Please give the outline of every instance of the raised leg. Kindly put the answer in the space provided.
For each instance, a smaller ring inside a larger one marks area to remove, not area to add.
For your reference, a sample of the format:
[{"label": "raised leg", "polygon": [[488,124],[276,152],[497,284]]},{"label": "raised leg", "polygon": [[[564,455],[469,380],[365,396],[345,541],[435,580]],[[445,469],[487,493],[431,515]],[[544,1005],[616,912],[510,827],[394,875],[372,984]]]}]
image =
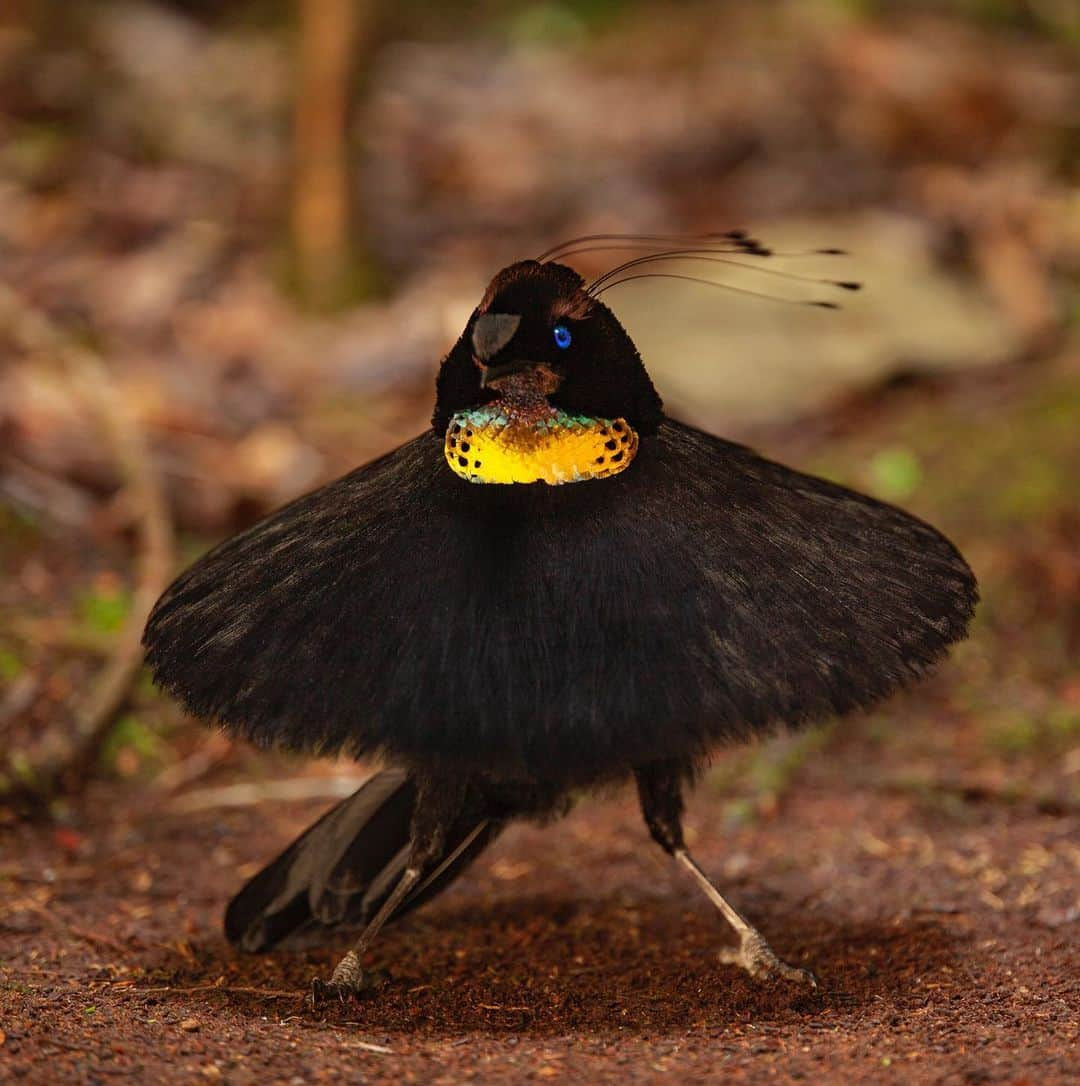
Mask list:
[{"label": "raised leg", "polygon": [[810,972],[787,965],[772,950],[764,938],[719,892],[686,848],[682,830],[683,798],[683,782],[689,775],[686,765],[671,762],[649,764],[635,771],[643,817],[655,841],[691,872],[709,899],[735,931],[739,939],[738,948],[722,949],[718,954],[720,962],[739,965],[755,978],[762,979],[775,976],[816,987],[816,980]]},{"label": "raised leg", "polygon": [[433,873],[445,856],[447,837],[464,806],[466,783],[458,778],[420,778],[417,782],[417,799],[411,823],[409,850],[405,868],[394,888],[363,930],[357,941],[336,966],[328,983],[317,979],[313,980],[313,1000],[330,997],[344,998],[352,994],[358,994],[375,986],[375,979],[363,969],[362,962],[380,930],[423,879]]}]

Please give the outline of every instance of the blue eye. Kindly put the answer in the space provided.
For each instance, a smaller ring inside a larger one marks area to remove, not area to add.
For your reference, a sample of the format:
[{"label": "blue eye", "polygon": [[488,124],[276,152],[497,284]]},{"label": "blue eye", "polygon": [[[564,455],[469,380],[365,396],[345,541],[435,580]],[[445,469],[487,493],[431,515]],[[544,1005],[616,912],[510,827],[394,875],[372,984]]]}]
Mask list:
[{"label": "blue eye", "polygon": [[558,348],[565,349],[569,347],[572,339],[570,331],[565,325],[560,324],[553,327],[553,334],[554,342]]}]

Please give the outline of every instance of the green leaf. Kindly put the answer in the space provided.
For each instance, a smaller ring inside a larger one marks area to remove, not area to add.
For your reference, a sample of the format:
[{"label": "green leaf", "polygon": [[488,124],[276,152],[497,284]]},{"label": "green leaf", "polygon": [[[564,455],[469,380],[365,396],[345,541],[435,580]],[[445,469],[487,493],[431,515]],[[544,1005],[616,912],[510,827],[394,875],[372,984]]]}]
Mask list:
[{"label": "green leaf", "polygon": [[878,495],[888,500],[901,500],[910,497],[916,490],[922,481],[923,475],[919,460],[913,451],[906,447],[897,446],[883,450],[874,455],[870,462],[870,471],[872,486]]}]

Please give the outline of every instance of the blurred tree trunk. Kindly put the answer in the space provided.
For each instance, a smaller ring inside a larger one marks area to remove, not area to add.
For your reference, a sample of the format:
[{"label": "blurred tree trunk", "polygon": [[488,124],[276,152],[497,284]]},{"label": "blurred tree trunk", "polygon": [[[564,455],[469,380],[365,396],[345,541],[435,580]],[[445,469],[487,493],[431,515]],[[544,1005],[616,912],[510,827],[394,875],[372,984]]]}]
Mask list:
[{"label": "blurred tree trunk", "polygon": [[353,250],[354,222],[350,196],[350,123],[354,72],[371,43],[376,0],[299,0],[299,63],[294,125],[294,163],[291,226],[297,288],[302,299],[314,308],[329,309],[344,305],[361,282],[365,261]]}]

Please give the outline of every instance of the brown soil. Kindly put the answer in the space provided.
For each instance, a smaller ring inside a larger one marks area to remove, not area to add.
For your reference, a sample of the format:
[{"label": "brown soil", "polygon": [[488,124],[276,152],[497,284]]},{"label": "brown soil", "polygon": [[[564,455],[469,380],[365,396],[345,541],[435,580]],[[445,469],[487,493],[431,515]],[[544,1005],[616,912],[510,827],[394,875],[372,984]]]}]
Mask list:
[{"label": "brown soil", "polygon": [[226,945],[219,926],[223,903],[248,872],[316,814],[319,804],[265,805],[188,815],[148,807],[120,809],[116,792],[79,832],[19,824],[8,830],[2,869],[7,888],[0,923],[2,961],[0,1079],[29,1082],[225,1082],[229,1083],[551,1081],[1076,1083],[1080,961],[1074,920],[1080,820],[1074,813],[959,799],[952,806],[869,786],[866,749],[855,741],[818,755],[777,812],[764,820],[725,829],[723,795],[707,780],[693,797],[689,827],[698,856],[790,961],[813,968],[821,983],[817,992],[755,982],[714,958],[728,933],[695,889],[647,840],[629,792],[585,802],[554,827],[516,826],[445,896],[385,934],[374,960],[393,974],[375,998],[313,1009],[305,994],[312,975],[326,974],[341,947],[261,957],[240,957]]}]

